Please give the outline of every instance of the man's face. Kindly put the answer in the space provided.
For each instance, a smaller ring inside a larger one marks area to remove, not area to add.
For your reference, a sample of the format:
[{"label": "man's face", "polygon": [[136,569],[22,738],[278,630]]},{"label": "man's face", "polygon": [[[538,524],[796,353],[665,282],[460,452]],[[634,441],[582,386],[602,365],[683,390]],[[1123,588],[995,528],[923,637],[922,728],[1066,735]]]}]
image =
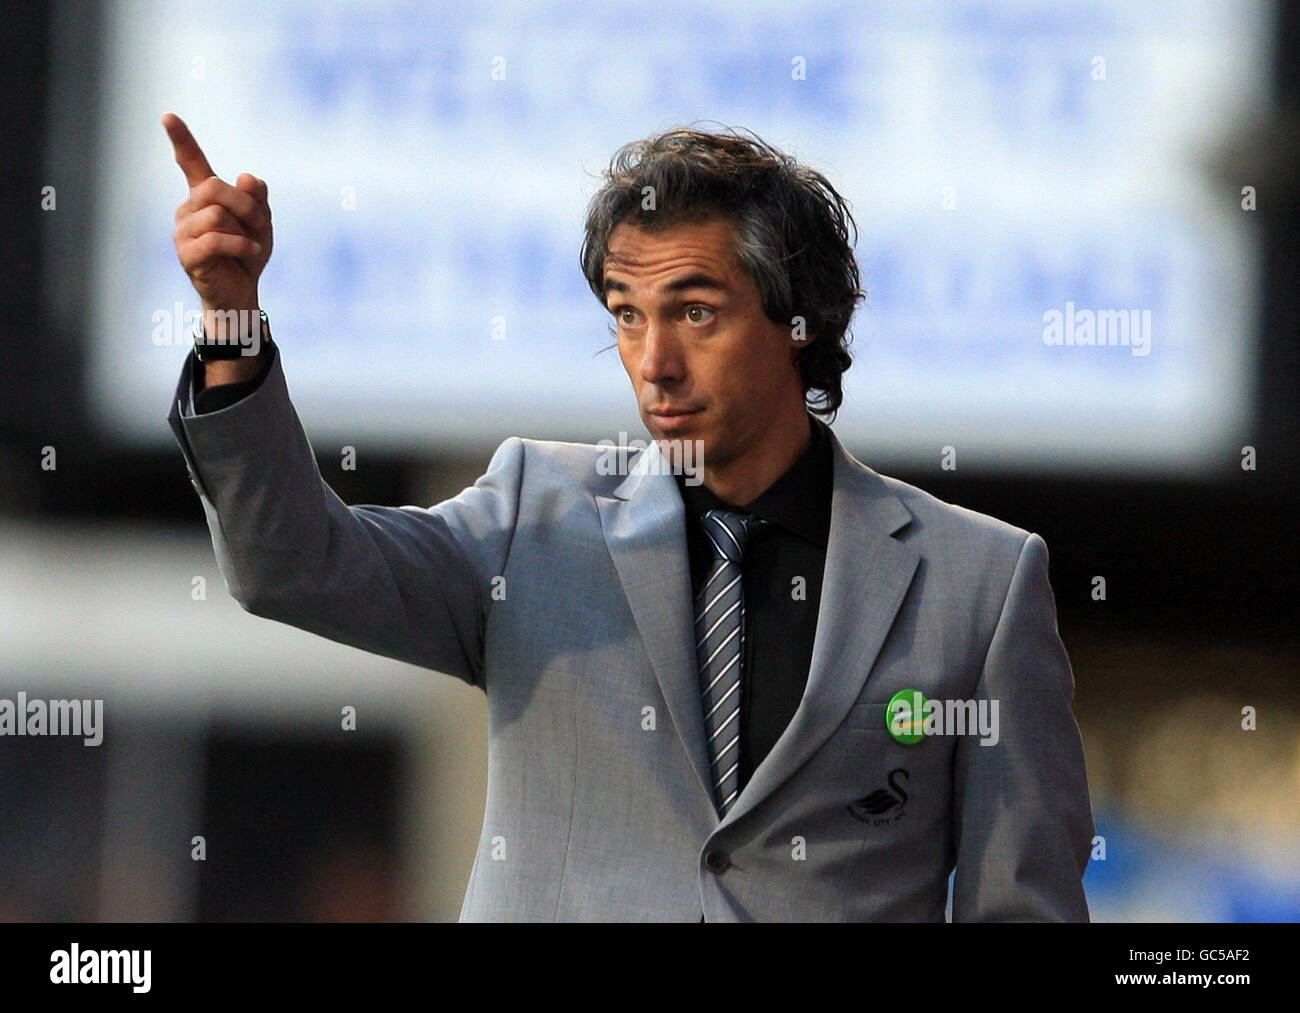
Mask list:
[{"label": "man's face", "polygon": [[750,454],[761,454],[775,427],[785,426],[804,413],[802,384],[793,353],[798,346],[789,328],[766,318],[757,284],[735,260],[732,223],[714,219],[652,233],[623,222],[611,234],[605,266],[606,305],[614,316],[621,360],[632,382],[643,422],[655,440],[698,440],[705,468],[724,469]]}]

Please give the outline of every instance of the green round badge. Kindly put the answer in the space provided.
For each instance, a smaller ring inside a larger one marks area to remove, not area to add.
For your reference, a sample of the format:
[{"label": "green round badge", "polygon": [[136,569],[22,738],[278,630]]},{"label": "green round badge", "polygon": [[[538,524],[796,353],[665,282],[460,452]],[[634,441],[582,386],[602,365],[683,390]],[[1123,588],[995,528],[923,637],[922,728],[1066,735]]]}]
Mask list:
[{"label": "green round badge", "polygon": [[903,689],[893,695],[886,708],[886,725],[892,737],[901,744],[910,745],[920,742],[924,736],[923,730],[925,698],[919,690],[911,689]]}]

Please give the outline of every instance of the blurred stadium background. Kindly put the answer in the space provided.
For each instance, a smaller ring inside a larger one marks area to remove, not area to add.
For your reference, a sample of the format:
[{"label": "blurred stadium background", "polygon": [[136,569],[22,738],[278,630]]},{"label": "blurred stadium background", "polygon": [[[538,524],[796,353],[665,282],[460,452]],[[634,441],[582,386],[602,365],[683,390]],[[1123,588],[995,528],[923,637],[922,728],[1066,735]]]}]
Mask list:
[{"label": "blurred stadium background", "polygon": [[[617,145],[670,125],[717,122],[747,127],[822,169],[855,207],[868,301],[854,324],[856,358],[837,432],[867,464],[1046,537],[1103,847],[1085,878],[1094,920],[1300,921],[1300,697],[1295,528],[1299,505],[1300,7],[1257,3],[725,3],[721,4],[122,2],[7,5],[0,15],[4,266],[0,424],[0,696],[103,698],[106,732],[98,748],[65,738],[0,737],[0,920],[455,920],[478,840],[486,778],[485,706],[468,686],[246,615],[228,596],[165,414],[185,350],[176,320],[198,306],[171,248],[172,212],[185,193],[158,116],[178,111],[224,178],[248,169],[269,180],[277,247],[261,286],[293,395],[328,481],[348,503],[433,504],[472,482],[505,436],[592,440],[644,436],[599,308],[576,264],[584,203]],[[1151,310],[1150,351],[1046,345],[1044,313],[1077,308]],[[941,468],[943,447],[957,448],[957,470]],[[1257,731],[1242,731],[1242,708],[1255,708]]]}]

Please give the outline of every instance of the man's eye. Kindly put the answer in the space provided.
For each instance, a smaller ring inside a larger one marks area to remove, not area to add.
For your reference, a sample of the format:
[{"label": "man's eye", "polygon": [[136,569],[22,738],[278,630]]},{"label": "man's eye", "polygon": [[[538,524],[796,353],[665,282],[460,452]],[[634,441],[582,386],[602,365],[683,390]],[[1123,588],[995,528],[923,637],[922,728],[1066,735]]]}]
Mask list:
[{"label": "man's eye", "polygon": [[619,310],[617,314],[620,323],[630,326],[634,323],[635,315],[635,311],[626,307]]},{"label": "man's eye", "polygon": [[706,321],[711,315],[712,311],[706,307],[696,305],[688,307],[686,311],[688,320],[693,323],[701,323]]}]

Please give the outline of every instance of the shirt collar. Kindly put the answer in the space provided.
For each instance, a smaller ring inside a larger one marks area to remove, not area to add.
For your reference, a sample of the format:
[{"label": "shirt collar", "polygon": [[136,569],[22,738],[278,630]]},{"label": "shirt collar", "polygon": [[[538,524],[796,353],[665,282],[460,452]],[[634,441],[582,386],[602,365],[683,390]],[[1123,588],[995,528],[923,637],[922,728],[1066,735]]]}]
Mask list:
[{"label": "shirt collar", "polygon": [[710,509],[740,509],[795,534],[824,549],[828,542],[833,482],[833,461],[828,426],[810,413],[811,437],[809,445],[792,466],[767,489],[748,505],[740,507],[720,499],[702,484],[688,485],[680,474],[675,477],[686,508],[697,516]]}]

